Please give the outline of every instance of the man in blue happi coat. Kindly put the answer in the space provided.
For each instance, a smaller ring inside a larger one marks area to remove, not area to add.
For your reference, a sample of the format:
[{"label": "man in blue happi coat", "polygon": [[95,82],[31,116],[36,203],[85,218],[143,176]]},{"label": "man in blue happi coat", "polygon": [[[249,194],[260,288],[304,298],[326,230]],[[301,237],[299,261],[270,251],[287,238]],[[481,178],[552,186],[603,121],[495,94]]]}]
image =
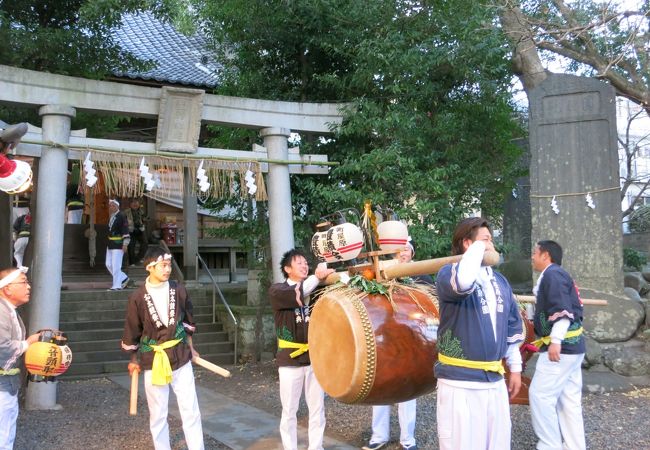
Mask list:
[{"label": "man in blue happi coat", "polygon": [[[490,229],[487,220],[475,217],[462,220],[457,226],[452,239],[452,255],[463,255],[460,262],[444,266],[438,274],[437,283],[440,311],[440,326],[438,332],[439,359],[435,366],[435,372],[438,379],[437,408],[438,437],[441,450],[499,450],[510,449],[511,425],[508,396],[515,397],[521,386],[522,362],[518,343],[523,340],[522,320],[510,286],[505,277],[482,264],[485,251],[494,251]],[[507,386],[504,380],[503,358],[505,358],[511,373]]]},{"label": "man in blue happi coat", "polygon": [[538,241],[531,256],[533,269],[541,273],[534,289],[536,299],[534,325],[536,334],[541,337],[534,344],[539,347],[540,351],[529,393],[531,413],[534,430],[539,440],[537,446],[537,450],[582,450],[586,448],[581,402],[582,386],[582,377],[581,366],[586,350],[582,326],[583,314],[583,306],[575,283],[569,274],[562,267],[562,248],[558,243],[548,240]]}]

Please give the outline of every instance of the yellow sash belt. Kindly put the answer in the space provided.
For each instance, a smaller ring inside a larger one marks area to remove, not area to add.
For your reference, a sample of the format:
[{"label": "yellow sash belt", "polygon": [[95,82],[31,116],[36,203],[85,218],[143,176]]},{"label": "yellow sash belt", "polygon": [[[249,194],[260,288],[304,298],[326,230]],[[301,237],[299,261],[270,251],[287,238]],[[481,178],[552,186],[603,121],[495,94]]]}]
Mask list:
[{"label": "yellow sash belt", "polygon": [[[539,348],[543,345],[550,345],[551,341],[551,336],[545,336],[533,341],[532,344]],[[568,331],[565,336],[564,340],[575,337],[580,336],[583,332],[583,327],[577,328],[579,329]]]},{"label": "yellow sash belt", "polygon": [[167,341],[159,345],[150,345],[155,353],[152,366],[152,385],[165,385],[171,383],[172,377],[172,370],[168,355],[166,354],[165,350],[174,346],[181,342],[181,339]]},{"label": "yellow sash belt", "polygon": [[0,369],[0,376],[10,376],[20,374],[20,369],[18,368],[11,368],[13,369],[6,370]]},{"label": "yellow sash belt", "polygon": [[122,236],[118,236],[110,237],[109,235],[109,240],[114,241],[119,241],[123,240],[123,237]]},{"label": "yellow sash belt", "polygon": [[283,349],[289,348],[294,349],[298,349],[289,354],[291,358],[295,358],[308,351],[309,350],[308,343],[296,343],[280,339],[278,339],[278,348]]},{"label": "yellow sash belt", "polygon": [[449,365],[453,366],[469,368],[474,369],[480,369],[486,371],[496,372],[502,375],[506,372],[501,361],[475,361],[456,358],[451,357],[438,353],[438,360],[443,363]]}]

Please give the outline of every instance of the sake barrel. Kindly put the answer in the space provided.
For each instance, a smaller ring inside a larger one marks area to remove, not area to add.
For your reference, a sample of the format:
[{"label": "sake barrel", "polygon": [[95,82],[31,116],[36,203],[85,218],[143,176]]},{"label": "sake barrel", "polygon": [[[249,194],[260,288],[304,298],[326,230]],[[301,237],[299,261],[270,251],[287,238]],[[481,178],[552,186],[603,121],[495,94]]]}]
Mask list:
[{"label": "sake barrel", "polygon": [[363,234],[360,228],[351,223],[345,223],[340,225],[332,226],[329,230],[315,233],[312,238],[311,247],[313,253],[318,257],[326,262],[331,263],[341,261],[346,261],[357,257],[364,245]]},{"label": "sake barrel", "polygon": [[406,225],[399,221],[384,221],[379,224],[377,228],[378,239],[378,243],[383,251],[401,251],[406,245],[408,241],[408,230]]}]

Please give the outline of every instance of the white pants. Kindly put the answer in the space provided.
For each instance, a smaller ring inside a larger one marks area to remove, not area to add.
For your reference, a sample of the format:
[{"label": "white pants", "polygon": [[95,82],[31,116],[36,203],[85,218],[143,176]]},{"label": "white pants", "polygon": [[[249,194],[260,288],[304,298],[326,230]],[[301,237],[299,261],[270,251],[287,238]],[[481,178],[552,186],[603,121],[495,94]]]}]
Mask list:
[{"label": "white pants", "polygon": [[553,362],[548,359],[548,352],[540,352],[533,378],[530,386],[529,395],[531,414],[534,429],[538,439],[537,450],[584,450],[586,447],[581,403],[582,387],[582,376],[581,365],[585,354],[571,355],[561,354],[559,362]]},{"label": "white pants", "polygon": [[[189,362],[172,372],[171,386],[175,393],[182,422],[183,430],[188,450],[204,450],[204,445],[201,418],[195,386],[192,364]],[[151,384],[152,370],[144,370],[144,383],[150,417],[150,429],[152,436],[155,450],[170,450],[169,428],[167,419],[168,413],[169,385],[160,386]]]},{"label": "white pants", "polygon": [[24,256],[29,239],[29,237],[18,237],[14,243],[14,257],[17,263],[17,266],[20,267],[23,265]]},{"label": "white pants", "polygon": [[108,249],[107,247],[106,254],[105,264],[109,272],[112,276],[112,289],[121,289],[121,283],[129,277],[121,270],[124,251],[121,249]]},{"label": "white pants", "polygon": [[509,450],[511,443],[511,421],[507,387],[505,381],[490,383],[477,383],[473,385],[484,384],[486,388],[458,387],[439,379],[437,387],[437,415],[439,446],[439,450]]},{"label": "white pants", "polygon": [[280,397],[282,405],[282,414],[280,424],[280,432],[284,450],[297,450],[297,420],[296,416],[304,384],[305,398],[309,413],[309,426],[308,430],[309,444],[308,450],[322,450],[325,426],[324,399],[324,392],[316,379],[311,366],[299,366],[297,367],[279,367]]},{"label": "white pants", "polygon": [[[398,416],[400,428],[400,444],[405,447],[413,445],[416,443],[414,434],[416,418],[416,399],[404,402],[398,404]],[[390,417],[391,405],[375,405],[372,410],[372,435],[369,444],[388,442],[390,438]]]},{"label": "white pants", "polygon": [[17,395],[12,395],[5,391],[0,391],[0,450],[13,450],[16,431],[16,422],[19,410]]},{"label": "white pants", "polygon": [[83,213],[83,209],[77,209],[75,210],[68,210],[67,213],[67,219],[66,223],[71,224],[81,224]]}]

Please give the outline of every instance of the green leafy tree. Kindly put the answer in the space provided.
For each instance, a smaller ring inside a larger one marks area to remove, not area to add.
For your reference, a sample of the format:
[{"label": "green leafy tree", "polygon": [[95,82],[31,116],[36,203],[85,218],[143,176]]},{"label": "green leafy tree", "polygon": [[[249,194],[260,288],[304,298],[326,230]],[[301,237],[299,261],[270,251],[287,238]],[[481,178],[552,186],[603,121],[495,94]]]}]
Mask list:
[{"label": "green leafy tree", "polygon": [[411,223],[409,231],[419,246],[419,257],[448,254],[448,237],[457,220],[472,208],[480,208],[487,215],[498,216],[505,193],[511,190],[518,150],[510,141],[521,132],[513,118],[507,90],[510,72],[506,61],[507,49],[498,31],[483,25],[493,19],[477,2],[455,0],[443,2],[394,1],[359,2],[350,0],[253,1],[231,0],[217,2],[191,2],[199,22],[210,34],[225,66],[220,93],[268,99],[319,102],[348,102],[344,123],[331,138],[305,134],[300,135],[301,153],[326,153],[330,159],[342,163],[326,176],[292,177],[294,214],[299,241],[306,242],[320,216],[339,209],[361,208],[365,199],[394,211]]},{"label": "green leafy tree", "polygon": [[[152,67],[153,62],[140,60],[134,55],[120,48],[118,43],[113,40],[112,29],[120,24],[123,13],[149,10],[162,19],[169,17],[179,7],[175,1],[140,0],[61,0],[56,2],[43,0],[21,1],[0,1],[0,64],[34,70],[94,79],[103,79],[118,71],[138,70],[145,71]],[[98,136],[115,129],[123,118],[100,116],[94,114],[79,112],[73,122],[73,128],[88,128],[89,135]],[[41,121],[35,110],[1,107],[0,114],[4,121],[15,122],[26,121],[37,124]]]}]

